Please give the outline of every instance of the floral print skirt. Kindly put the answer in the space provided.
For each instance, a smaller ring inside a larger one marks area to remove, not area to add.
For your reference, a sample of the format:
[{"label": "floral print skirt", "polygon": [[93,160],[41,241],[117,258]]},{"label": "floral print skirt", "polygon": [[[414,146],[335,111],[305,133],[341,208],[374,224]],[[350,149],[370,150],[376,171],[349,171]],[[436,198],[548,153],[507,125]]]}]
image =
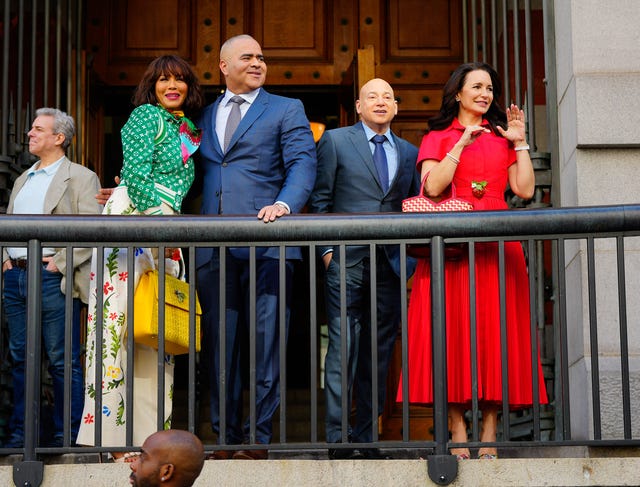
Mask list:
[{"label": "floral print skirt", "polygon": [[[134,278],[134,290],[142,273],[157,267],[157,248],[135,248],[134,249],[134,269],[132,273],[127,267],[128,248],[104,248],[103,282],[97,283],[97,249],[93,253],[87,326],[85,392],[84,409],[77,444],[82,445],[95,445],[95,415],[100,414],[102,423],[101,446],[126,446],[126,432],[129,419],[126,415],[127,391],[127,381],[133,379],[133,421],[133,446],[141,446],[148,435],[157,431],[158,353],[152,348],[136,343],[133,348],[133,371],[127,371],[127,312],[128,280]],[[139,215],[127,194],[126,187],[116,187],[102,214],[123,215]],[[172,406],[174,361],[171,355],[164,357],[164,384],[165,390],[163,422],[165,430],[170,427]],[[98,312],[97,307],[97,291],[102,292],[102,344],[97,344],[96,329]],[[100,368],[102,399],[101,411],[96,411],[96,386],[95,381],[96,367]],[[166,258],[166,273],[177,276],[180,269],[179,262]],[[163,204],[163,213],[170,214],[175,211]]]}]

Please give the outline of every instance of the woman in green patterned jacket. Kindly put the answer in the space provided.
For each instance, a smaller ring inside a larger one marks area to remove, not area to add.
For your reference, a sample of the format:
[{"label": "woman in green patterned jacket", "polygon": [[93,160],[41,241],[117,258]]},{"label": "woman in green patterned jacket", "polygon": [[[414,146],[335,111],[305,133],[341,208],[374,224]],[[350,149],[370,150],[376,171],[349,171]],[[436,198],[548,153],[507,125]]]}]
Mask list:
[{"label": "woman in green patterned jacket", "polygon": [[[134,278],[134,290],[145,271],[158,268],[158,248],[135,248],[134,272],[127,268],[127,248],[104,248],[103,282],[96,283],[97,255],[95,251],[92,266],[90,299],[88,312],[85,405],[77,444],[94,445],[96,414],[101,416],[101,446],[141,446],[145,438],[157,430],[157,359],[157,350],[136,343],[133,351],[127,350],[126,343],[128,280]],[[194,163],[192,157],[201,140],[200,132],[191,121],[204,104],[204,97],[196,76],[187,62],[177,56],[165,55],[152,61],[137,88],[133,100],[135,108],[121,131],[124,158],[119,185],[106,203],[103,215],[168,215],[180,213],[183,200],[194,179]],[[165,387],[164,420],[165,428],[170,427],[173,384],[173,356],[166,356],[164,382]],[[133,377],[133,445],[126,445],[126,431],[129,420],[126,416],[126,383]],[[165,252],[165,272],[176,277],[180,274],[182,256],[179,248]],[[102,292],[102,346],[96,343],[97,307],[97,291]],[[95,366],[101,367],[102,391],[102,408],[96,412]],[[126,371],[127,355],[132,352],[135,371]],[[113,452],[115,461],[124,461],[123,452]]]}]

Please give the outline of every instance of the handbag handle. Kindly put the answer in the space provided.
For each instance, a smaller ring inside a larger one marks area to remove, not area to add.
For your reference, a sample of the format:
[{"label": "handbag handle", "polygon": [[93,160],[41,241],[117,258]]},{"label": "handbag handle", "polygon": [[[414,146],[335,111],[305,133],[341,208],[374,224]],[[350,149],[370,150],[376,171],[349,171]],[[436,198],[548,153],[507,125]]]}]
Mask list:
[{"label": "handbag handle", "polygon": [[[455,198],[457,197],[457,193],[455,185],[453,181],[454,180],[452,180],[449,186],[447,186],[451,188],[450,191],[450,196],[451,198]],[[424,187],[427,179],[430,173],[430,170],[424,177],[421,182],[420,193],[420,195],[427,197],[426,196],[424,192]],[[444,191],[439,195],[433,198],[442,198],[442,194],[446,191],[446,187]]]}]

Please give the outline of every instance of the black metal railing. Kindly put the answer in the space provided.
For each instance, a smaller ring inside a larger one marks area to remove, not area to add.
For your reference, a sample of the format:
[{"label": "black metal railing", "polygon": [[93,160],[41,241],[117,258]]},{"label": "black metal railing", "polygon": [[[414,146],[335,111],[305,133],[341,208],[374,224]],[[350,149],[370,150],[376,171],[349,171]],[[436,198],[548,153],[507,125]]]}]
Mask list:
[{"label": "black metal railing", "polygon": [[[373,258],[381,245],[399,245],[402,261],[409,244],[431,244],[434,337],[434,375],[433,438],[414,438],[411,432],[416,420],[406,399],[401,403],[402,433],[395,439],[379,438],[379,417],[373,418],[373,444],[350,444],[354,447],[379,447],[406,451],[425,449],[430,453],[429,474],[436,483],[447,484],[455,478],[458,466],[447,450],[456,444],[449,441],[446,396],[437,384],[446,384],[444,317],[444,289],[439,279],[446,264],[445,244],[465,242],[471,258],[477,242],[497,242],[500,249],[509,241],[521,241],[527,258],[530,284],[532,344],[543,328],[551,329],[539,346],[549,374],[545,373],[550,405],[533,404],[529,411],[528,434],[516,434],[521,419],[512,416],[507,403],[501,407],[501,433],[496,443],[484,444],[478,441],[479,408],[475,400],[469,419],[473,427],[469,447],[523,448],[553,446],[638,446],[640,438],[632,433],[629,336],[629,322],[625,272],[634,262],[624,249],[635,245],[640,232],[640,205],[476,212],[440,214],[293,215],[267,225],[251,217],[178,216],[174,217],[86,216],[40,216],[8,215],[0,217],[0,247],[27,246],[31,263],[40,261],[42,247],[155,247],[182,247],[188,262],[188,280],[195,281],[195,248],[202,247],[226,248],[242,246],[249,248],[251,270],[255,271],[257,247],[277,246],[282,261],[287,247],[301,246],[306,257],[296,264],[298,290],[302,303],[297,327],[306,326],[309,332],[293,346],[302,349],[309,363],[290,365],[284,355],[280,357],[281,373],[280,408],[274,420],[278,425],[271,445],[228,445],[223,435],[215,445],[199,416],[205,406],[198,378],[198,356],[190,353],[185,373],[175,379],[187,387],[184,427],[204,436],[207,449],[267,448],[275,454],[293,450],[319,451],[329,448],[323,437],[322,390],[320,386],[322,298],[317,286],[322,279],[315,257],[316,246],[332,244],[342,253],[349,245],[368,245]],[[0,449],[0,454],[23,453],[23,470],[42,468],[37,455],[45,453],[128,451],[133,447],[129,430],[127,444],[120,447],[73,447],[66,433],[63,448],[45,448],[38,444],[39,400],[42,390],[39,309],[40,267],[29,265],[29,269],[25,435],[24,448],[17,450]],[[573,434],[572,413],[570,369],[576,359],[574,338],[589,339],[581,359],[590,364],[582,385],[590,390],[590,423],[587,433]],[[622,400],[617,411],[602,406],[598,357],[617,357]],[[602,316],[601,307],[611,308],[610,297],[599,288],[597,267],[611,264],[606,273],[617,275],[616,316]],[[536,300],[545,298],[533,291],[539,265],[548,270],[547,323],[541,323]],[[303,422],[307,423],[303,433],[292,430],[293,399],[299,389],[306,389]],[[255,440],[255,374],[247,374],[251,438]],[[407,374],[407,304],[401,312],[402,370]],[[618,326],[619,340],[607,340],[607,350],[598,349],[598,331],[614,329]],[[567,294],[573,300],[584,288],[587,307],[567,309]],[[296,368],[303,368],[309,375],[303,386],[291,384]],[[401,295],[406,304],[408,294],[406,266],[402,266]],[[255,343],[249,344],[248,371],[256,370]],[[70,392],[65,388],[65,429],[70,425]],[[609,415],[622,418],[622,432],[612,431],[607,425],[613,423]],[[606,260],[610,252],[599,252],[602,245],[613,245],[615,260]],[[281,327],[280,348],[293,352]],[[572,270],[572,262],[583,259],[586,264],[579,274]],[[372,404],[379,386],[375,373],[372,377]],[[249,339],[255,340],[255,323],[251,320]],[[504,266],[500,266],[500,287],[504,290]],[[349,408],[343,408],[343,424],[347,425]],[[371,287],[372,303],[376,300],[375,279]],[[159,374],[159,391],[164,390],[163,374]],[[280,315],[285,316],[284,299],[280,299]],[[224,425],[226,411],[221,407],[221,421]],[[224,406],[224,391],[220,392],[220,404]],[[129,333],[129,346],[133,346],[133,333]],[[226,353],[222,339],[219,352]],[[530,360],[535,361],[537,353],[533,350]],[[372,340],[372,354],[375,359],[375,344]],[[284,277],[284,263],[278,272]]]}]

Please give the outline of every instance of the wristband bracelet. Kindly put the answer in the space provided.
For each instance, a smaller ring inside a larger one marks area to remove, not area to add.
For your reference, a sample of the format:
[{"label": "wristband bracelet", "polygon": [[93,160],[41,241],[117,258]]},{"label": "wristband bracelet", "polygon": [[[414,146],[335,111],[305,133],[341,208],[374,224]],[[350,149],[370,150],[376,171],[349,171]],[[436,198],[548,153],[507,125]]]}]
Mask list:
[{"label": "wristband bracelet", "polygon": [[454,156],[449,152],[447,152],[446,155],[448,157],[453,161],[456,165],[459,164],[460,160]]},{"label": "wristband bracelet", "polygon": [[530,150],[530,146],[528,145],[522,145],[524,146],[515,147],[515,151],[519,151]]}]

